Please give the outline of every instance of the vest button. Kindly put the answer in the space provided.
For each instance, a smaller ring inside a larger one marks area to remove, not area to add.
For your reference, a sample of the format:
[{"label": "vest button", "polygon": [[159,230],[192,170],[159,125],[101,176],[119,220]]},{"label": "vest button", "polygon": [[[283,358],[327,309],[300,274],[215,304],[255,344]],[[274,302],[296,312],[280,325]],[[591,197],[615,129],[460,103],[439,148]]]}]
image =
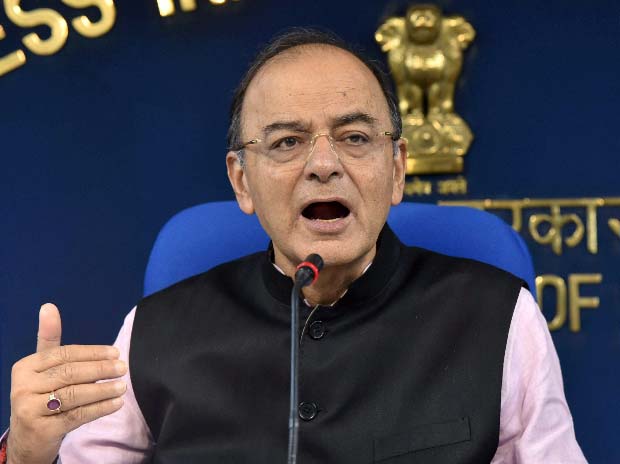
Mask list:
[{"label": "vest button", "polygon": [[318,407],[316,403],[312,402],[300,402],[298,410],[299,416],[302,420],[306,421],[310,421],[314,419],[318,412]]},{"label": "vest button", "polygon": [[317,340],[322,339],[325,334],[325,326],[323,322],[319,320],[318,320],[311,323],[309,329],[309,335],[312,339]]}]

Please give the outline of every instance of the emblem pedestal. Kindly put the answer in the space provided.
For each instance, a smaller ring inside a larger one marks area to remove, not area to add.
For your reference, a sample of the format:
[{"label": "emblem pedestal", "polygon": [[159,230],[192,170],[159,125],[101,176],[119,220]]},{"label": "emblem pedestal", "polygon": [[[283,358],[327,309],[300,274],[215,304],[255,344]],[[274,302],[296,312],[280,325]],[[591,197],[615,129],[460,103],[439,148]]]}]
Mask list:
[{"label": "emblem pedestal", "polygon": [[423,157],[414,157],[412,156],[407,159],[407,174],[434,174],[455,173],[459,173],[463,172],[464,163],[462,158],[456,158],[452,156],[445,156],[437,156]]},{"label": "emblem pedestal", "polygon": [[409,140],[407,166],[407,174],[424,174],[457,173],[463,172],[464,165],[462,157],[467,151],[473,139],[473,134],[464,120],[454,113],[435,113],[424,118],[416,117],[405,117],[403,123],[403,137]]}]

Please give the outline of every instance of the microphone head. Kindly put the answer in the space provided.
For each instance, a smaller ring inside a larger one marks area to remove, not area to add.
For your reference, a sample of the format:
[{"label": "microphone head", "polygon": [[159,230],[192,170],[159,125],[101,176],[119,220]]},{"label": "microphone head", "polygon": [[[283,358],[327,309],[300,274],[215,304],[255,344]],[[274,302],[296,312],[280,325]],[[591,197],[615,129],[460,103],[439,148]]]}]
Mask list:
[{"label": "microphone head", "polygon": [[317,268],[318,272],[322,270],[324,264],[323,260],[320,255],[316,254],[317,253],[312,253],[303,261],[307,263],[311,263]]},{"label": "microphone head", "polygon": [[318,278],[320,270],[323,268],[324,262],[320,255],[314,253],[309,255],[306,259],[297,266],[295,276],[295,281],[302,287],[314,284]]}]

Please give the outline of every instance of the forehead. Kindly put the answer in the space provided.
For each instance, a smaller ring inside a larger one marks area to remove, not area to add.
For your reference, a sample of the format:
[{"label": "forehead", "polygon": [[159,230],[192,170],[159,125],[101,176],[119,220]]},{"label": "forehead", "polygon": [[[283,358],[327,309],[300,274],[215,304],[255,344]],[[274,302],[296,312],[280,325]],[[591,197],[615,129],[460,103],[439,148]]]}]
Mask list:
[{"label": "forehead", "polygon": [[387,103],[376,77],[358,58],[343,50],[329,46],[310,45],[288,50],[269,61],[259,72],[249,85],[244,99],[242,111],[242,121],[244,132],[259,130],[275,121],[301,121],[306,122],[317,128],[342,115],[357,112],[367,113],[385,124],[389,123],[389,113]]}]

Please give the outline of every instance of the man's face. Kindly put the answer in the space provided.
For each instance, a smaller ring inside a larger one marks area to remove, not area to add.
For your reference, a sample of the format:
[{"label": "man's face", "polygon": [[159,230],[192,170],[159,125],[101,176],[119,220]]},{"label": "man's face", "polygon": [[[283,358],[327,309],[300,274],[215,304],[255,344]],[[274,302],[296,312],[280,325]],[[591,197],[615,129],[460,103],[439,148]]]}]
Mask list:
[{"label": "man's face", "polygon": [[[316,137],[312,155],[294,167],[276,163],[264,154],[258,145],[250,145],[245,151],[246,167],[242,169],[234,153],[230,152],[227,157],[228,173],[241,209],[248,214],[256,213],[263,227],[273,241],[276,263],[288,272],[310,253],[319,253],[327,266],[334,266],[366,263],[374,257],[377,237],[386,219],[390,206],[398,204],[402,199],[406,150],[403,141],[397,142],[397,157],[389,137],[384,136],[383,150],[361,161],[351,162],[334,152],[327,137]],[[243,142],[255,138],[265,141],[283,140],[284,145],[294,144],[296,137],[308,137],[317,133],[344,134],[361,129],[370,135],[393,130],[386,101],[375,77],[357,58],[337,48],[325,46],[304,46],[285,52],[266,64],[252,81],[245,96],[242,113]]]}]

